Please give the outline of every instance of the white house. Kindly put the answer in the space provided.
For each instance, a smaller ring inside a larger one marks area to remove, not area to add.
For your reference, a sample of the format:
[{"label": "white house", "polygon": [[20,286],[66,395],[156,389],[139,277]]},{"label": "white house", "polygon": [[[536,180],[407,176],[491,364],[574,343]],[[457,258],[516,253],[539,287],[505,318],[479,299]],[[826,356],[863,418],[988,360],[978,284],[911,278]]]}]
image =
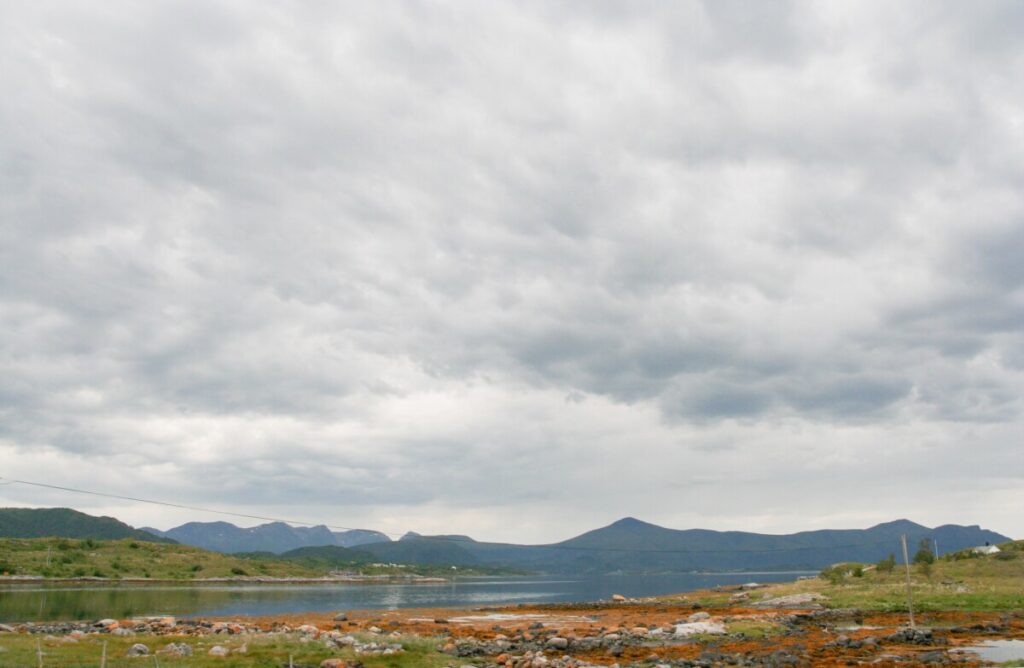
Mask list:
[{"label": "white house", "polygon": [[972,552],[976,554],[988,555],[995,554],[1001,552],[1000,548],[994,545],[985,545],[972,548]]}]

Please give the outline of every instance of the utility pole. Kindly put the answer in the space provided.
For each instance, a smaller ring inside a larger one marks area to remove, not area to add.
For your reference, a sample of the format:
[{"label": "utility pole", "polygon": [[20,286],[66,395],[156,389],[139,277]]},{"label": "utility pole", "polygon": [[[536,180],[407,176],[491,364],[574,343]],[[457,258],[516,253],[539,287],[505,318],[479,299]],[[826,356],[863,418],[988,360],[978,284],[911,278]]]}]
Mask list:
[{"label": "utility pole", "polygon": [[937,543],[937,539],[933,539],[934,554],[936,559],[937,561],[939,557],[939,549]]},{"label": "utility pole", "polygon": [[904,559],[906,578],[906,589],[909,617],[909,624],[911,628],[915,628],[911,583],[911,577],[906,534],[902,534],[901,537],[902,550]]}]

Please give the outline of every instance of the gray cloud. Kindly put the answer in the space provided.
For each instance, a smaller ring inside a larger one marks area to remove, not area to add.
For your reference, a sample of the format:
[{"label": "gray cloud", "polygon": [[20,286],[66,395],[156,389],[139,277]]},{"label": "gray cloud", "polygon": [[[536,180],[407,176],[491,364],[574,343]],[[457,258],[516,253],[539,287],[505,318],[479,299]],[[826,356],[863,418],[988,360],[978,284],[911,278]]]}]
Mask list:
[{"label": "gray cloud", "polygon": [[[551,539],[627,513],[670,524],[784,530],[807,528],[799,489],[870,491],[853,512],[847,499],[822,504],[820,523],[851,526],[908,514],[922,521],[978,521],[1018,534],[1022,470],[1017,452],[1024,385],[1024,219],[1020,7],[1017,3],[775,4],[720,3],[437,5],[409,3],[259,9],[231,1],[89,7],[46,2],[0,9],[0,273],[0,453],[23,478],[217,505],[280,509],[333,523],[468,532],[492,538]],[[912,496],[937,475],[964,494],[946,503]],[[3,488],[5,503],[92,503]],[[103,508],[150,524],[155,509]],[[965,447],[989,467],[961,465]],[[735,475],[745,478],[742,492],[723,482]]]}]

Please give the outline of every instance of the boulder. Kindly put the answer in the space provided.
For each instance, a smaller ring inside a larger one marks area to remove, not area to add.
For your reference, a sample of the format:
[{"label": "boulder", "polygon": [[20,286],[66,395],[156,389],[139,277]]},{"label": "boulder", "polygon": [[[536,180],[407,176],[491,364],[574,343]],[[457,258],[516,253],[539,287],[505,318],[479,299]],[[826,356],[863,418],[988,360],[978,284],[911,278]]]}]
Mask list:
[{"label": "boulder", "polygon": [[822,607],[816,601],[824,599],[824,596],[815,592],[796,594],[763,600],[753,604],[757,607],[776,608],[818,608]]},{"label": "boulder", "polygon": [[309,624],[304,624],[297,627],[296,631],[303,635],[308,636],[315,638],[319,636],[320,631],[316,626]]},{"label": "boulder", "polygon": [[695,622],[676,625],[674,634],[679,637],[684,637],[703,634],[712,635],[721,635],[726,633],[726,629],[724,625],[716,622],[702,621]]},{"label": "boulder", "polygon": [[568,648],[569,643],[568,639],[563,637],[556,636],[547,640],[546,645],[551,648],[556,649],[563,650]]},{"label": "boulder", "polygon": [[208,651],[208,655],[211,656],[223,657],[229,655],[229,651],[226,647],[219,645],[215,645]]},{"label": "boulder", "polygon": [[185,643],[171,643],[156,653],[159,654],[181,657],[189,657],[193,655],[193,650],[191,646]]},{"label": "boulder", "polygon": [[150,651],[148,646],[144,644],[140,643],[136,643],[129,648],[127,652],[127,656],[131,657],[144,656],[148,656]]}]

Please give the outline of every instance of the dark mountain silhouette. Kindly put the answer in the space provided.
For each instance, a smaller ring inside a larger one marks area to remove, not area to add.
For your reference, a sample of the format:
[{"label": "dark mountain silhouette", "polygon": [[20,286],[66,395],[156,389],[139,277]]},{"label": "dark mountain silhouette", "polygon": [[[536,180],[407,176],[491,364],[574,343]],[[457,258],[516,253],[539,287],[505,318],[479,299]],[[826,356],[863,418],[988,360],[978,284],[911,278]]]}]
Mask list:
[{"label": "dark mountain silhouette", "polygon": [[733,531],[724,532],[700,529],[680,530],[669,529],[632,518],[624,518],[607,526],[555,544],[534,546],[477,542],[461,536],[407,537],[395,544],[365,546],[366,550],[392,561],[407,560],[411,563],[445,563],[506,566],[537,571],[606,573],[613,572],[673,572],[702,570],[817,569],[841,561],[876,562],[899,549],[899,535],[906,533],[913,551],[922,539],[937,540],[942,551],[947,552],[983,544],[1005,542],[1009,538],[976,526],[945,525],[934,529],[906,520],[897,520],[862,530],[818,530],[785,535],[772,535]]},{"label": "dark mountain silhouette", "polygon": [[248,528],[241,528],[227,522],[190,522],[166,531],[146,529],[182,543],[214,551],[229,553],[250,552],[267,552],[279,554],[302,547],[330,545],[348,547],[391,540],[380,532],[365,530],[355,530],[340,532],[333,532],[325,526],[295,527],[279,521]]},{"label": "dark mountain silhouette", "polygon": [[142,541],[172,543],[175,541],[142,530],[136,529],[111,517],[96,517],[67,508],[0,508],[0,537],[15,538],[61,537],[80,539],[133,539]]},{"label": "dark mountain silhouette", "polygon": [[285,554],[290,558],[315,558],[338,564],[374,561],[393,563],[498,566],[553,573],[678,572],[706,570],[817,569],[841,561],[877,562],[892,553],[899,555],[899,536],[906,533],[912,552],[923,540],[936,541],[942,554],[987,543],[999,544],[1010,538],[975,526],[947,525],[931,528],[903,519],[879,524],[867,529],[810,531],[781,535],[699,529],[675,530],[629,517],[558,543],[542,545],[479,542],[462,535],[423,536],[411,531],[396,542],[375,531],[333,532],[326,527],[294,527],[278,522],[243,529],[227,522],[191,522],[165,532],[134,529],[112,518],[97,518],[67,509],[0,509],[0,536],[34,537],[51,536],[160,540],[154,534],[186,544],[225,553],[254,552]]}]

